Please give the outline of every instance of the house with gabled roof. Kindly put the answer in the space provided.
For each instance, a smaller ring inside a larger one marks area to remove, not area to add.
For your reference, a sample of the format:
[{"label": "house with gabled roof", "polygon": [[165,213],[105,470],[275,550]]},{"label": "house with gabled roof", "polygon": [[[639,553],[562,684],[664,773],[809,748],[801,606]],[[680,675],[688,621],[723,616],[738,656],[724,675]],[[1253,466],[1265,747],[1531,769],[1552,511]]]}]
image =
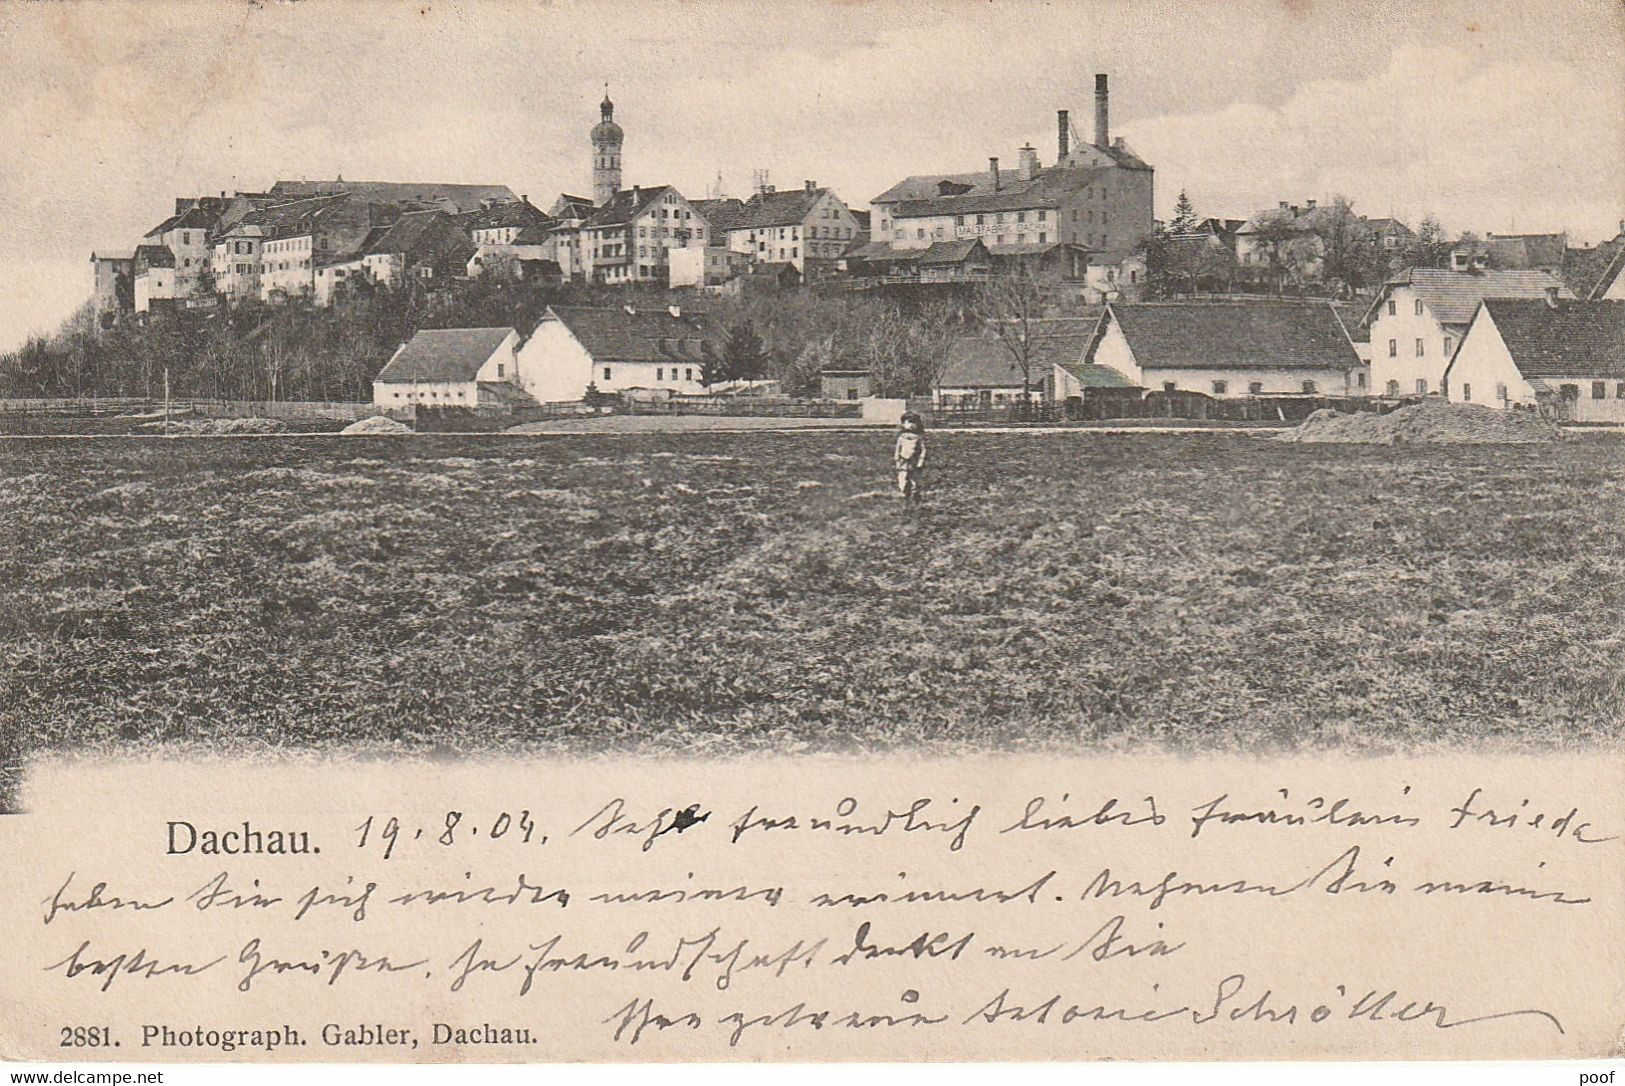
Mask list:
[{"label": "house with gabled roof", "polygon": [[809,261],[835,261],[860,230],[844,201],[831,190],[807,179],[801,188],[781,191],[769,187],[749,198],[736,211],[724,201],[715,201],[709,216],[731,221],[725,227],[728,247],[762,262],[788,263],[805,275]]},{"label": "house with gabled roof", "polygon": [[1013,342],[992,329],[954,339],[950,345],[946,363],[933,388],[933,401],[942,406],[989,406],[1020,402],[1055,402],[1076,401],[1108,392],[1138,399],[1137,386],[1120,372],[1088,361],[1085,356],[1093,335],[1091,320],[1036,322],[1025,341],[1026,372],[1020,363],[1023,355]]},{"label": "house with gabled roof", "polygon": [[849,273],[860,285],[964,284],[986,281],[993,272],[993,258],[986,245],[978,238],[966,238],[937,242],[923,248],[894,246],[885,242],[872,242],[846,254],[844,258]]},{"label": "house with gabled roof", "polygon": [[210,236],[219,220],[219,202],[212,197],[195,199],[177,198],[177,212],[146,233],[142,244],[167,247],[175,256],[174,268],[173,297],[190,297],[199,292],[201,278],[210,265]]},{"label": "house with gabled roof", "polygon": [[704,393],[704,325],[675,306],[666,308],[550,306],[517,354],[519,386],[540,402],[580,401],[591,387],[602,394],[654,389],[679,394]]},{"label": "house with gabled roof", "polygon": [[1367,373],[1341,319],[1329,303],[1161,302],[1163,303],[1109,303],[1084,356],[1087,362],[1108,367],[1138,386],[1166,391],[1197,392],[1217,398],[1281,395],[1350,396],[1365,394]]},{"label": "house with gabled roof", "polygon": [[510,327],[481,327],[420,330],[396,351],[373,381],[373,402],[381,407],[400,408],[417,405],[440,407],[468,407],[508,405],[517,397],[515,353],[520,339],[516,330]]},{"label": "house with gabled roof", "polygon": [[1369,327],[1372,391],[1380,396],[1401,397],[1444,394],[1444,373],[1480,302],[1487,298],[1543,298],[1554,286],[1562,297],[1573,297],[1555,276],[1539,270],[1503,270],[1469,266],[1448,268],[1412,268],[1387,282],[1368,308],[1364,323]]},{"label": "house with gabled roof", "polygon": [[618,191],[586,219],[579,231],[580,266],[586,278],[595,283],[664,282],[669,279],[668,253],[671,249],[706,245],[707,223],[674,186],[662,185],[649,188],[638,186]]},{"label": "house with gabled roof", "polygon": [[1625,424],[1625,300],[1577,300],[1557,298],[1554,290],[1543,300],[1488,298],[1480,302],[1445,375],[1448,397],[1452,402],[1475,403],[1503,409],[1534,408],[1564,420]]}]

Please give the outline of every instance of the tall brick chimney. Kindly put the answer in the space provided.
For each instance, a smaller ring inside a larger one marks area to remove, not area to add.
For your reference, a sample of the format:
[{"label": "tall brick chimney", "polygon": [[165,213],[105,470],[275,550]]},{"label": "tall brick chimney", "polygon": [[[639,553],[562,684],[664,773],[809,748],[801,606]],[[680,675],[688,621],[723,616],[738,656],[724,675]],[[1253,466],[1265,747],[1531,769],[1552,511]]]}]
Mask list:
[{"label": "tall brick chimney", "polygon": [[992,187],[995,192],[1000,191],[1001,185],[999,167],[999,161],[997,157],[989,157],[989,169]]},{"label": "tall brick chimney", "polygon": [[1069,138],[1070,133],[1069,126],[1069,115],[1067,110],[1062,109],[1057,111],[1058,149],[1057,165],[1064,164],[1070,153]]},{"label": "tall brick chimney", "polygon": [[1095,145],[1103,149],[1109,147],[1108,78],[1106,74],[1100,73],[1095,75]]}]

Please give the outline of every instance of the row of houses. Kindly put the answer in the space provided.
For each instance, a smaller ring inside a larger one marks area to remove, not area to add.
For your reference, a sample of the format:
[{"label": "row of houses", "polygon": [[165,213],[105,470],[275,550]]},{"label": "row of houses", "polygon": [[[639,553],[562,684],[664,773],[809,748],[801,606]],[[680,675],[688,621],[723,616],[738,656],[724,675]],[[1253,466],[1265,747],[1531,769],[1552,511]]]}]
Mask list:
[{"label": "row of houses", "polygon": [[672,184],[623,184],[624,133],[607,93],[591,131],[592,197],[563,193],[545,210],[502,185],[280,180],[265,191],[176,198],[174,213],[148,232],[132,250],[92,253],[97,308],[106,314],[252,298],[268,302],[298,298],[324,305],[358,280],[394,287],[413,279],[440,282],[497,272],[612,285],[628,283],[713,289],[838,280],[863,288],[908,284],[924,287],[982,281],[1006,267],[1025,266],[1076,293],[1078,300],[1102,300],[1141,283],[1143,268],[1134,250],[1152,227],[1153,169],[1109,130],[1105,74],[1096,77],[1096,129],[1092,143],[1083,139],[1060,110],[1055,161],[1045,167],[1031,144],[1021,148],[1016,169],[1001,168],[995,156],[986,171],[909,175],[872,199],[870,211],[855,210],[834,191],[811,180],[782,192],[762,179],[751,197],[691,199]]}]

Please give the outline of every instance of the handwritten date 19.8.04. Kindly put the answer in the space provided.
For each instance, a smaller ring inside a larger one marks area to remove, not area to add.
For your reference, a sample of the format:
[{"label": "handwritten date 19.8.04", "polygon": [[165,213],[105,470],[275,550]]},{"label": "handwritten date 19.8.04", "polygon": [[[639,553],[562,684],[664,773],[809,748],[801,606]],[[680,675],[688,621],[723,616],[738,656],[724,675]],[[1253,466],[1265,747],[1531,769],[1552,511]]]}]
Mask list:
[{"label": "handwritten date 19.8.04", "polygon": [[438,825],[405,825],[398,817],[371,815],[353,829],[353,844],[358,849],[380,852],[383,859],[389,860],[398,848],[412,842],[427,842],[433,845],[447,847],[482,839],[521,845],[546,845],[548,836],[540,832],[530,810],[502,811],[484,819],[449,809]]}]

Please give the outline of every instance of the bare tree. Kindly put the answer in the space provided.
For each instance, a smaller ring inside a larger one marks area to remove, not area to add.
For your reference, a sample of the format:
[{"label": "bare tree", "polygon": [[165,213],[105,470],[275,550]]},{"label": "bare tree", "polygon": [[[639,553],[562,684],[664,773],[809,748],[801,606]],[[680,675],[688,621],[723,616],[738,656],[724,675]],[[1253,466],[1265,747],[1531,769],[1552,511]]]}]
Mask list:
[{"label": "bare tree", "polygon": [[994,276],[981,286],[977,295],[977,310],[991,332],[1008,352],[1023,381],[1022,399],[1024,403],[1030,401],[1034,375],[1041,372],[1041,348],[1039,342],[1045,329],[1042,323],[1052,309],[1048,290],[1028,265],[1018,264],[1007,273]]}]

